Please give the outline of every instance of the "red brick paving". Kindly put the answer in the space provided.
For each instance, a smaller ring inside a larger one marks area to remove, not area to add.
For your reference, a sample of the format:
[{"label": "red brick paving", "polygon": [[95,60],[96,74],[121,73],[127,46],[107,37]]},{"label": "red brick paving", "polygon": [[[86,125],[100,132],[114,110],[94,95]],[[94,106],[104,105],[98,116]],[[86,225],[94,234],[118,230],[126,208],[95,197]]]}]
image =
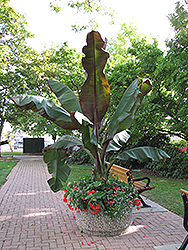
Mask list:
[{"label": "red brick paving", "polygon": [[73,217],[73,213],[67,209],[65,204],[62,201],[62,192],[53,193],[50,189],[46,181],[50,176],[44,163],[41,157],[32,157],[28,158],[22,158],[18,164],[13,169],[6,182],[0,190],[0,249],[3,250],[49,250],[62,249],[60,250],[82,249],[101,250],[105,249],[110,250],[126,249],[137,250],[154,249],[154,246],[176,244],[180,244],[187,234],[182,225],[182,218],[171,212],[139,213],[133,214],[133,223],[129,231],[124,235],[113,237],[95,237],[89,236],[80,232]]}]

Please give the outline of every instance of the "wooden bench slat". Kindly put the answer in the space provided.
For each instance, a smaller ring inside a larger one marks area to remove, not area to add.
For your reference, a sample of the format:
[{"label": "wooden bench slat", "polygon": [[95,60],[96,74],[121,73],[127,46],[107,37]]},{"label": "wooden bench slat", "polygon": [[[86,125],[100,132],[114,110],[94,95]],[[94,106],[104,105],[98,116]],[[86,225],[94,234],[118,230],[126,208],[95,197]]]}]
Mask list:
[{"label": "wooden bench slat", "polygon": [[184,193],[185,193],[188,198],[188,191],[181,189],[180,190],[181,194]]}]

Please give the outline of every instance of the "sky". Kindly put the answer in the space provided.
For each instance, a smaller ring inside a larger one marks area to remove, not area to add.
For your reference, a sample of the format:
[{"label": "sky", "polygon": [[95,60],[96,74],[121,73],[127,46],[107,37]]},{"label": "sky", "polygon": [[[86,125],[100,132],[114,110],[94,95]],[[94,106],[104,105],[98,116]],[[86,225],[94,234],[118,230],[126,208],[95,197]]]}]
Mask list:
[{"label": "sky", "polygon": [[[85,44],[86,36],[89,31],[84,31],[80,33],[76,33],[71,30],[71,24],[75,24],[79,20],[85,20],[85,15],[75,14],[75,11],[65,6],[65,0],[61,0],[64,8],[60,13],[56,13],[50,10],[49,4],[51,0],[11,0],[10,5],[20,13],[25,15],[28,23],[28,30],[34,34],[35,34],[35,38],[29,39],[28,44],[38,51],[42,51],[45,46],[49,47],[51,43],[59,45],[67,41],[71,47],[75,48],[80,52]],[[110,0],[102,0],[106,6],[111,7],[116,11],[115,20],[115,25],[113,26],[109,25],[107,18],[96,16],[99,26],[97,30],[100,32],[103,38],[107,37],[107,39],[114,37],[115,39],[117,33],[120,29],[120,24],[133,22],[138,28],[140,33],[152,38],[153,36],[159,40],[159,47],[162,49],[166,48],[164,42],[166,38],[173,37],[173,31],[167,17],[168,14],[174,12],[176,0]]]}]

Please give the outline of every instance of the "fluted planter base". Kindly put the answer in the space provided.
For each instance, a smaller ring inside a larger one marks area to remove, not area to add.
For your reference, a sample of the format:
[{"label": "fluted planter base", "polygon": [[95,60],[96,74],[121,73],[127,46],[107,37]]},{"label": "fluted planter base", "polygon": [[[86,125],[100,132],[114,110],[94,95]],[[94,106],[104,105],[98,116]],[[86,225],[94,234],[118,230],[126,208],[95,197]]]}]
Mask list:
[{"label": "fluted planter base", "polygon": [[96,214],[91,213],[89,210],[86,212],[81,212],[76,214],[76,222],[80,230],[87,234],[97,236],[116,236],[121,234],[129,227],[132,222],[132,208],[127,208],[129,209],[125,210],[121,218],[112,218],[112,219],[106,215],[104,215],[103,211],[100,211]]}]

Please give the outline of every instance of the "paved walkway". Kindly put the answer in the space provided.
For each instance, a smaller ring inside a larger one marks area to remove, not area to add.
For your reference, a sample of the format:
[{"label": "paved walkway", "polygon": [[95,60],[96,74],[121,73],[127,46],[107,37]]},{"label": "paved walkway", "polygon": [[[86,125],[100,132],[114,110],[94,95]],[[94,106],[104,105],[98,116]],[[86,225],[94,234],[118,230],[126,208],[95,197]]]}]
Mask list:
[{"label": "paved walkway", "polygon": [[182,218],[166,210],[154,203],[152,209],[143,209],[133,214],[133,223],[130,227],[128,232],[120,236],[112,237],[92,237],[81,233],[77,227],[72,211],[67,210],[66,206],[62,201],[62,192],[53,193],[50,189],[46,181],[50,176],[44,163],[41,157],[23,157],[17,165],[13,169],[8,177],[7,181],[0,190],[0,249],[3,250],[7,249],[11,250],[15,249],[22,250],[47,250],[56,249],[67,250],[76,249],[74,250],[85,249],[100,250],[105,249],[109,250],[128,249],[134,250],[155,249],[167,249],[171,250],[175,249],[179,246],[186,235],[186,232],[182,225]]}]

